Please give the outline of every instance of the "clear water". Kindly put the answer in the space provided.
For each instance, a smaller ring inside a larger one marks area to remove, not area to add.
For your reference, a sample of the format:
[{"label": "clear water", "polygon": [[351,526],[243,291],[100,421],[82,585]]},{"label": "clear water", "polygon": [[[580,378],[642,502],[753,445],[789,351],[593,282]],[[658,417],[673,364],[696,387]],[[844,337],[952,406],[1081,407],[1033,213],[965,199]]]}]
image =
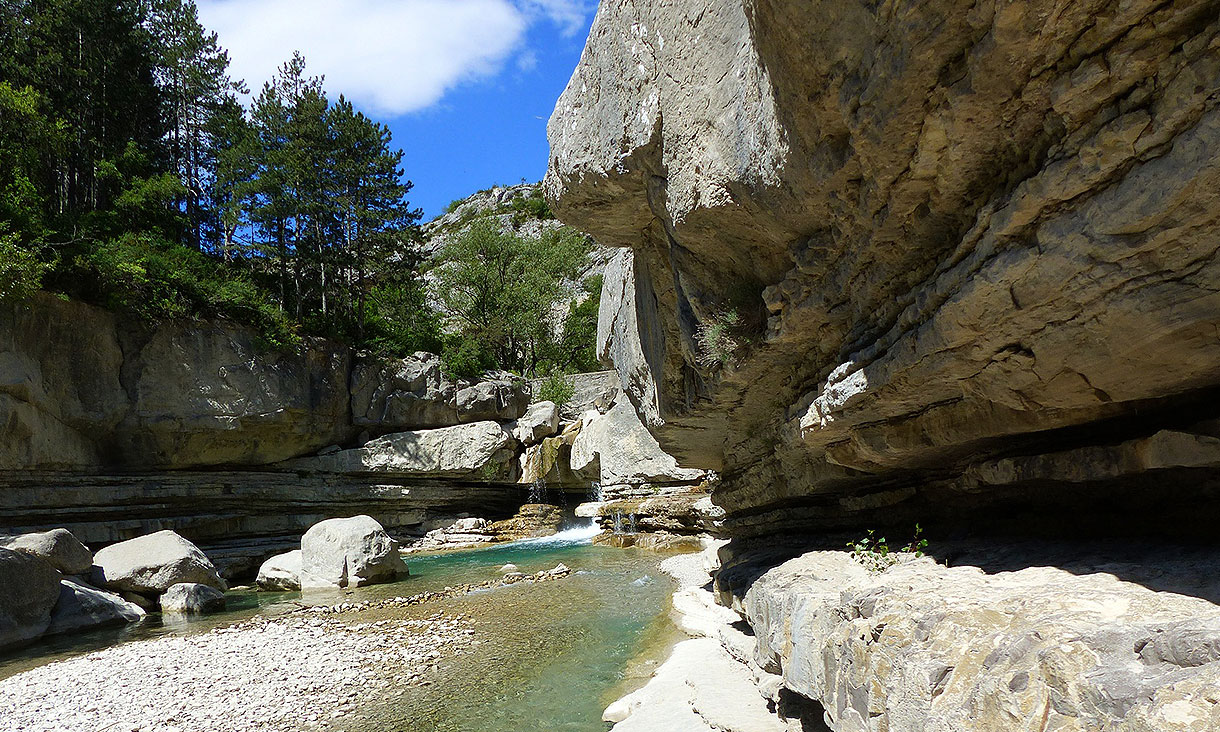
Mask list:
[{"label": "clear water", "polygon": [[445,658],[427,686],[397,687],[381,698],[367,700],[357,714],[336,722],[328,729],[367,732],[524,732],[536,730],[583,732],[607,730],[599,715],[607,704],[646,679],[676,634],[666,614],[672,583],[659,571],[660,553],[589,545],[590,531],[577,530],[552,537],[485,549],[408,557],[410,578],[348,592],[264,593],[245,591],[229,592],[230,612],[185,624],[162,625],[154,617],[139,625],[39,643],[14,656],[0,658],[0,678],[48,662],[115,643],[171,633],[198,633],[257,614],[274,614],[305,605],[409,595],[498,577],[498,568],[510,562],[529,574],[564,562],[574,573],[562,580],[533,584],[518,584],[421,605],[360,613],[353,622],[380,618],[425,617],[439,611],[465,614],[472,622],[477,642],[468,653]]}]

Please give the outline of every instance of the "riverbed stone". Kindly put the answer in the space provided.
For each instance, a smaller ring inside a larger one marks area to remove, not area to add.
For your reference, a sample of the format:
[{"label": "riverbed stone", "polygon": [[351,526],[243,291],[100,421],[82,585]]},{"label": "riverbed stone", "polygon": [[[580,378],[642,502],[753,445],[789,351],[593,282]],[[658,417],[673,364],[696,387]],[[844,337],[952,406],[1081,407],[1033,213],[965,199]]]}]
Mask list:
[{"label": "riverbed stone", "polygon": [[43,634],[51,622],[51,614],[60,594],[60,573],[46,561],[36,556],[6,549],[0,549],[0,649],[25,643]]},{"label": "riverbed stone", "polygon": [[302,550],[298,549],[289,552],[277,555],[266,560],[259,568],[256,579],[256,583],[260,589],[276,591],[292,591],[301,590]]},{"label": "riverbed stone", "polygon": [[354,587],[390,581],[407,574],[407,566],[399,554],[399,545],[377,521],[368,516],[363,515],[347,518],[326,520],[311,527],[302,538],[301,561],[301,588]]},{"label": "riverbed stone", "polygon": [[201,615],[223,611],[226,607],[226,600],[224,594],[213,587],[204,584],[194,583],[180,583],[172,585],[160,598],[161,610],[163,614],[174,615]]},{"label": "riverbed stone", "polygon": [[109,589],[137,592],[143,594],[161,594],[175,584],[187,582],[203,584],[222,591],[226,588],[215,567],[203,552],[192,543],[171,530],[165,530],[112,545],[99,550],[94,557],[93,583]]},{"label": "riverbed stone", "polygon": [[83,575],[88,573],[93,562],[93,554],[70,532],[62,527],[48,531],[25,534],[5,539],[0,539],[0,545],[13,550],[37,556],[45,560],[62,573],[68,575]]},{"label": "riverbed stone", "polygon": [[75,578],[66,577],[61,580],[60,594],[51,616],[51,621],[45,634],[52,635],[72,632],[109,625],[119,625],[139,621],[147,615],[144,609],[116,594],[95,588]]}]

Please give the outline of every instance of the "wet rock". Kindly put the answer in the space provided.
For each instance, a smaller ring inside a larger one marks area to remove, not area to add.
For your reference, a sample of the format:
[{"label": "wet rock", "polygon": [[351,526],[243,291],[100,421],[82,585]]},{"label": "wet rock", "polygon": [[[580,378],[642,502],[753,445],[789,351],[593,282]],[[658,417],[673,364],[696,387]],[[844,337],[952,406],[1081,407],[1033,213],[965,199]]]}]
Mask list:
[{"label": "wet rock", "polygon": [[301,588],[326,587],[356,587],[390,581],[407,574],[407,566],[398,553],[398,542],[391,538],[377,521],[366,515],[348,518],[326,520],[311,527],[301,539]]},{"label": "wet rock", "polygon": [[73,534],[65,529],[59,528],[50,531],[26,534],[0,540],[0,546],[42,558],[65,575],[83,575],[89,572],[93,562],[93,554]]},{"label": "wet rock", "polygon": [[226,607],[226,600],[223,593],[210,586],[194,583],[180,583],[171,586],[160,598],[161,613],[171,615],[201,615],[223,611]]},{"label": "wet rock", "polygon": [[93,584],[110,589],[157,595],[180,583],[200,583],[222,591],[226,588],[215,567],[203,552],[191,542],[169,529],[152,534],[111,545],[98,551],[94,557],[94,568],[91,575]]},{"label": "wet rock", "polygon": [[15,646],[37,638],[44,633],[50,624],[52,611],[60,595],[60,573],[46,561],[36,556],[0,548],[0,648]]},{"label": "wet rock", "polygon": [[557,506],[549,504],[523,504],[515,516],[509,519],[492,523],[487,527],[487,531],[501,541],[508,541],[552,535],[559,531],[564,519],[562,510]]},{"label": "wet rock", "polygon": [[60,594],[52,613],[46,635],[61,634],[109,625],[119,625],[138,621],[147,615],[144,608],[116,594],[92,587],[74,578],[63,578],[61,582]]},{"label": "wet rock", "polygon": [[301,589],[302,552],[300,549],[277,555],[267,560],[261,565],[256,578],[256,583],[259,589],[277,591],[292,591]]}]

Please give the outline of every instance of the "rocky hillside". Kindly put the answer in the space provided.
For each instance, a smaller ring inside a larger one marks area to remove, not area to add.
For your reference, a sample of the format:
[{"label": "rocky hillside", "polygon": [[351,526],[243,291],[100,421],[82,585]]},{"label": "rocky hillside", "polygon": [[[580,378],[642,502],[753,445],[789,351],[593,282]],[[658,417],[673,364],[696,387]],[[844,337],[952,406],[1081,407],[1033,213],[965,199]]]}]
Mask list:
[{"label": "rocky hillside", "polygon": [[838,2],[717,1],[712,3],[602,4],[583,58],[548,127],[553,156],[545,187],[558,218],[625,252],[615,262],[603,296],[601,352],[613,358],[633,399],[665,447],[692,466],[724,469],[718,500],[738,536],[897,523],[961,512],[1014,529],[1069,515],[1072,527],[1212,535],[1208,482],[1220,465],[1215,388],[1220,382],[1219,165],[1212,152],[1220,139],[1220,23],[1214,2],[925,3],[907,8]]},{"label": "rocky hillside", "polygon": [[[525,238],[537,238],[546,233],[561,229],[566,225],[554,217],[544,197],[541,183],[523,183],[512,186],[494,186],[451,203],[448,210],[423,226],[424,239],[420,251],[426,262],[435,260],[446,244],[468,230],[477,221],[491,220],[501,231],[510,232]],[[578,285],[591,275],[603,275],[614,251],[594,242],[585,266],[576,282],[570,283],[574,299],[561,301],[556,307],[556,317],[561,320],[572,302],[578,303],[588,296]]]}]

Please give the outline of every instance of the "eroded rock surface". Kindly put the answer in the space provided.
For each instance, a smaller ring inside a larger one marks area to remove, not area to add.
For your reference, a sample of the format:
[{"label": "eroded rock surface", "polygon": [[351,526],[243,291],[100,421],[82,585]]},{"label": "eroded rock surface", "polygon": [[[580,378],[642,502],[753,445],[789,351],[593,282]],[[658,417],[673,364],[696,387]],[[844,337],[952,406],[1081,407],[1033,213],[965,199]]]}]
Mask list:
[{"label": "eroded rock surface", "polygon": [[51,612],[60,596],[60,573],[44,560],[38,557],[6,549],[0,549],[0,609],[0,648],[6,648],[27,642],[43,634],[51,623]]},{"label": "eroded rock surface", "polygon": [[[1118,578],[1104,570],[1126,573],[1121,564],[1069,571],[1053,567],[1036,567],[990,574],[974,566],[945,567],[928,558],[911,559],[881,572],[870,572],[844,552],[812,552],[763,573],[735,602],[758,636],[756,663],[780,672],[786,687],[821,703],[835,732],[865,732],[879,729],[939,732],[1001,731],[1032,721],[1046,729],[1138,731],[1215,729],[1220,722],[1220,707],[1214,691],[1220,681],[1220,608],[1206,599],[1156,591]],[[1178,573],[1187,579],[1197,568],[1166,555],[1153,566],[1163,581]]]},{"label": "eroded rock surface", "polygon": [[[583,57],[548,126],[553,156],[545,185],[556,215],[607,245],[626,247],[605,277],[599,351],[614,361],[645,422],[683,465],[725,470],[717,500],[729,513],[726,525],[739,536],[820,526],[857,526],[869,516],[912,516],[967,492],[978,503],[1038,490],[1063,479],[1060,470],[1035,458],[1049,452],[1097,447],[1090,476],[1125,472],[1124,486],[1080,482],[1037,499],[1091,493],[1140,515],[1144,491],[1187,491],[1192,482],[1179,467],[1143,467],[1120,447],[1170,428],[1194,437],[1190,470],[1215,470],[1216,370],[1220,341],[1213,336],[1220,309],[1220,166],[1212,152],[1220,142],[1220,22],[1210,1],[1057,4],[938,1],[903,9],[822,0],[602,3]],[[1007,458],[1017,467],[1000,472],[973,467]]]}]

